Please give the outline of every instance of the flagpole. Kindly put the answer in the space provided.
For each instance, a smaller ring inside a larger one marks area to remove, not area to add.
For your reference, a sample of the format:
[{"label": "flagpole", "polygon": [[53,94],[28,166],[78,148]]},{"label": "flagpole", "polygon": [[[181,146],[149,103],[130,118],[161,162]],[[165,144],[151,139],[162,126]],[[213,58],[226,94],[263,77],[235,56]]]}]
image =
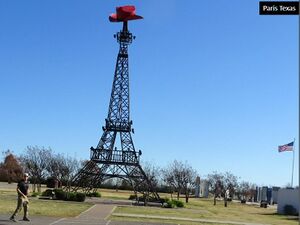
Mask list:
[{"label": "flagpole", "polygon": [[292,176],[291,183],[291,187],[293,187],[293,181],[294,167],[294,158],[295,152],[294,154],[295,150],[294,152],[295,141],[295,137],[294,139],[293,148],[293,156],[292,169]]}]

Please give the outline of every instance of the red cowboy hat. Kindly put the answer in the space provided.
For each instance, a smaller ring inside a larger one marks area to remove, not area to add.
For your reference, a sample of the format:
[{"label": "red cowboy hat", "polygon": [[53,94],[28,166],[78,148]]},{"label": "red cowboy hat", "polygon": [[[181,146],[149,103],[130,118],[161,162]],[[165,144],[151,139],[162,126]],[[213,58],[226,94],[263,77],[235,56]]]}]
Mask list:
[{"label": "red cowboy hat", "polygon": [[142,19],[143,17],[135,14],[135,6],[123,6],[119,7],[116,7],[116,13],[109,16],[109,20],[112,22],[122,22],[130,20]]}]

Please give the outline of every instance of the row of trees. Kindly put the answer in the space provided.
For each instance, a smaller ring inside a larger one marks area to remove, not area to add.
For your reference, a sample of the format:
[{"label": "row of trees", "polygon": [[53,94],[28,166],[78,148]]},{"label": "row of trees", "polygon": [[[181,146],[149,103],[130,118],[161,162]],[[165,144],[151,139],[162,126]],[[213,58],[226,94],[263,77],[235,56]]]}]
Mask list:
[{"label": "row of trees", "polygon": [[[155,183],[159,190],[167,191],[171,193],[176,193],[179,200],[179,194],[184,194],[187,202],[190,194],[194,192],[195,187],[196,183],[196,178],[198,175],[195,169],[193,168],[186,162],[185,163],[175,160],[169,164],[166,168],[160,169],[156,167],[147,165],[143,167],[150,178],[155,179]],[[231,198],[236,197],[239,199],[249,200],[254,198],[255,190],[257,185],[246,181],[239,181],[239,177],[229,172],[222,173],[214,171],[213,173],[207,175],[205,179],[208,183],[209,187],[209,192],[215,196]],[[226,197],[226,191],[228,192],[227,195]],[[218,190],[216,189],[218,186]]]},{"label": "row of trees", "polygon": [[33,191],[37,191],[40,192],[41,184],[45,182],[47,178],[51,177],[62,183],[66,183],[77,172],[80,167],[80,162],[74,158],[66,156],[62,154],[58,154],[53,152],[51,148],[40,147],[36,146],[28,146],[23,154],[18,157],[15,156],[12,152],[8,151],[4,152],[5,155],[4,162],[0,164],[0,181],[6,181],[10,183],[19,181],[22,177],[23,171],[26,171],[30,176],[30,180],[33,184]]},{"label": "row of trees", "polygon": [[[65,184],[75,175],[85,162],[81,162],[74,158],[63,155],[64,154],[54,153],[51,148],[47,148],[35,146],[29,146],[25,149],[24,153],[17,157],[11,152],[9,151],[4,152],[5,156],[4,161],[0,165],[0,181],[15,182],[21,178],[23,171],[25,171],[30,174],[30,180],[33,184],[33,191],[40,191],[41,184],[45,182],[47,178],[51,177]],[[158,190],[171,193],[171,194],[176,193],[178,200],[181,193],[185,195],[186,202],[188,202],[189,196],[193,192],[198,174],[194,168],[186,162],[174,160],[165,168],[160,169],[152,163],[143,163],[143,167],[148,177],[157,188]],[[241,198],[249,198],[253,191],[255,185],[244,181],[238,183],[238,177],[229,172],[223,173],[214,172],[207,175],[207,180],[209,184],[209,189],[211,193],[216,193],[216,184],[219,183],[221,188],[221,193],[225,193],[226,190],[230,190],[231,194],[235,193],[237,195]],[[113,181],[109,181],[103,185],[106,187],[115,188],[121,187],[124,188],[130,188],[126,182],[116,179]]]},{"label": "row of trees", "polygon": [[208,174],[207,177],[208,182],[209,186],[209,190],[214,194],[214,204],[216,204],[216,198],[218,197],[222,197],[224,198],[224,202],[225,208],[227,205],[227,200],[235,197],[246,202],[246,201],[250,200],[254,200],[254,198],[256,191],[256,186],[258,185],[245,181],[243,181],[239,182],[239,178],[233,174],[229,172],[222,173],[214,172],[212,174]]},{"label": "row of trees", "polygon": [[32,177],[31,181],[32,181],[34,185],[34,190],[36,187],[39,193],[42,181],[49,177],[55,178],[57,180],[62,183],[68,182],[71,178],[77,172],[80,167],[79,161],[74,158],[66,156],[62,154],[57,154],[53,152],[51,148],[43,148],[45,147],[40,148],[36,146],[28,146],[24,154],[20,155],[20,160],[25,169],[30,175]]}]

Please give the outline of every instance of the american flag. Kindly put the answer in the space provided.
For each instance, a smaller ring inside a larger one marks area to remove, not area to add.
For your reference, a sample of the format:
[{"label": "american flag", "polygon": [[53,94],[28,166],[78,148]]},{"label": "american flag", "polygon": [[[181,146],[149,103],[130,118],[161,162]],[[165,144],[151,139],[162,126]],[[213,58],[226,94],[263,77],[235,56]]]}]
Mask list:
[{"label": "american flag", "polygon": [[293,148],[294,142],[289,143],[284,145],[278,146],[278,152],[291,151],[293,151]]}]

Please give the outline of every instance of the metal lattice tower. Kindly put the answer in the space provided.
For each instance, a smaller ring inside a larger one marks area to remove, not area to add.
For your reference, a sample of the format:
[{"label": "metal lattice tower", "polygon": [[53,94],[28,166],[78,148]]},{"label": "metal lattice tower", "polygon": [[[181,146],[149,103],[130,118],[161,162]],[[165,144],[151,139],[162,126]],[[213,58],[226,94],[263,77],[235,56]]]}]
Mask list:
[{"label": "metal lattice tower", "polygon": [[[89,160],[76,176],[72,180],[69,190],[76,191],[81,190],[85,192],[95,191],[100,185],[104,181],[111,178],[121,178],[127,180],[129,184],[133,187],[135,194],[140,193],[154,200],[160,199],[152,184],[140,164],[141,151],[136,151],[133,143],[132,136],[133,131],[132,126],[132,122],[130,118],[129,77],[128,60],[128,47],[135,38],[128,30],[128,22],[123,20],[123,29],[114,36],[119,44],[119,52],[117,58],[109,106],[108,115],[105,121],[105,126],[102,127],[103,133],[101,138],[96,148],[91,147],[90,150],[91,155]],[[120,138],[120,147],[116,142],[117,138]]]}]

